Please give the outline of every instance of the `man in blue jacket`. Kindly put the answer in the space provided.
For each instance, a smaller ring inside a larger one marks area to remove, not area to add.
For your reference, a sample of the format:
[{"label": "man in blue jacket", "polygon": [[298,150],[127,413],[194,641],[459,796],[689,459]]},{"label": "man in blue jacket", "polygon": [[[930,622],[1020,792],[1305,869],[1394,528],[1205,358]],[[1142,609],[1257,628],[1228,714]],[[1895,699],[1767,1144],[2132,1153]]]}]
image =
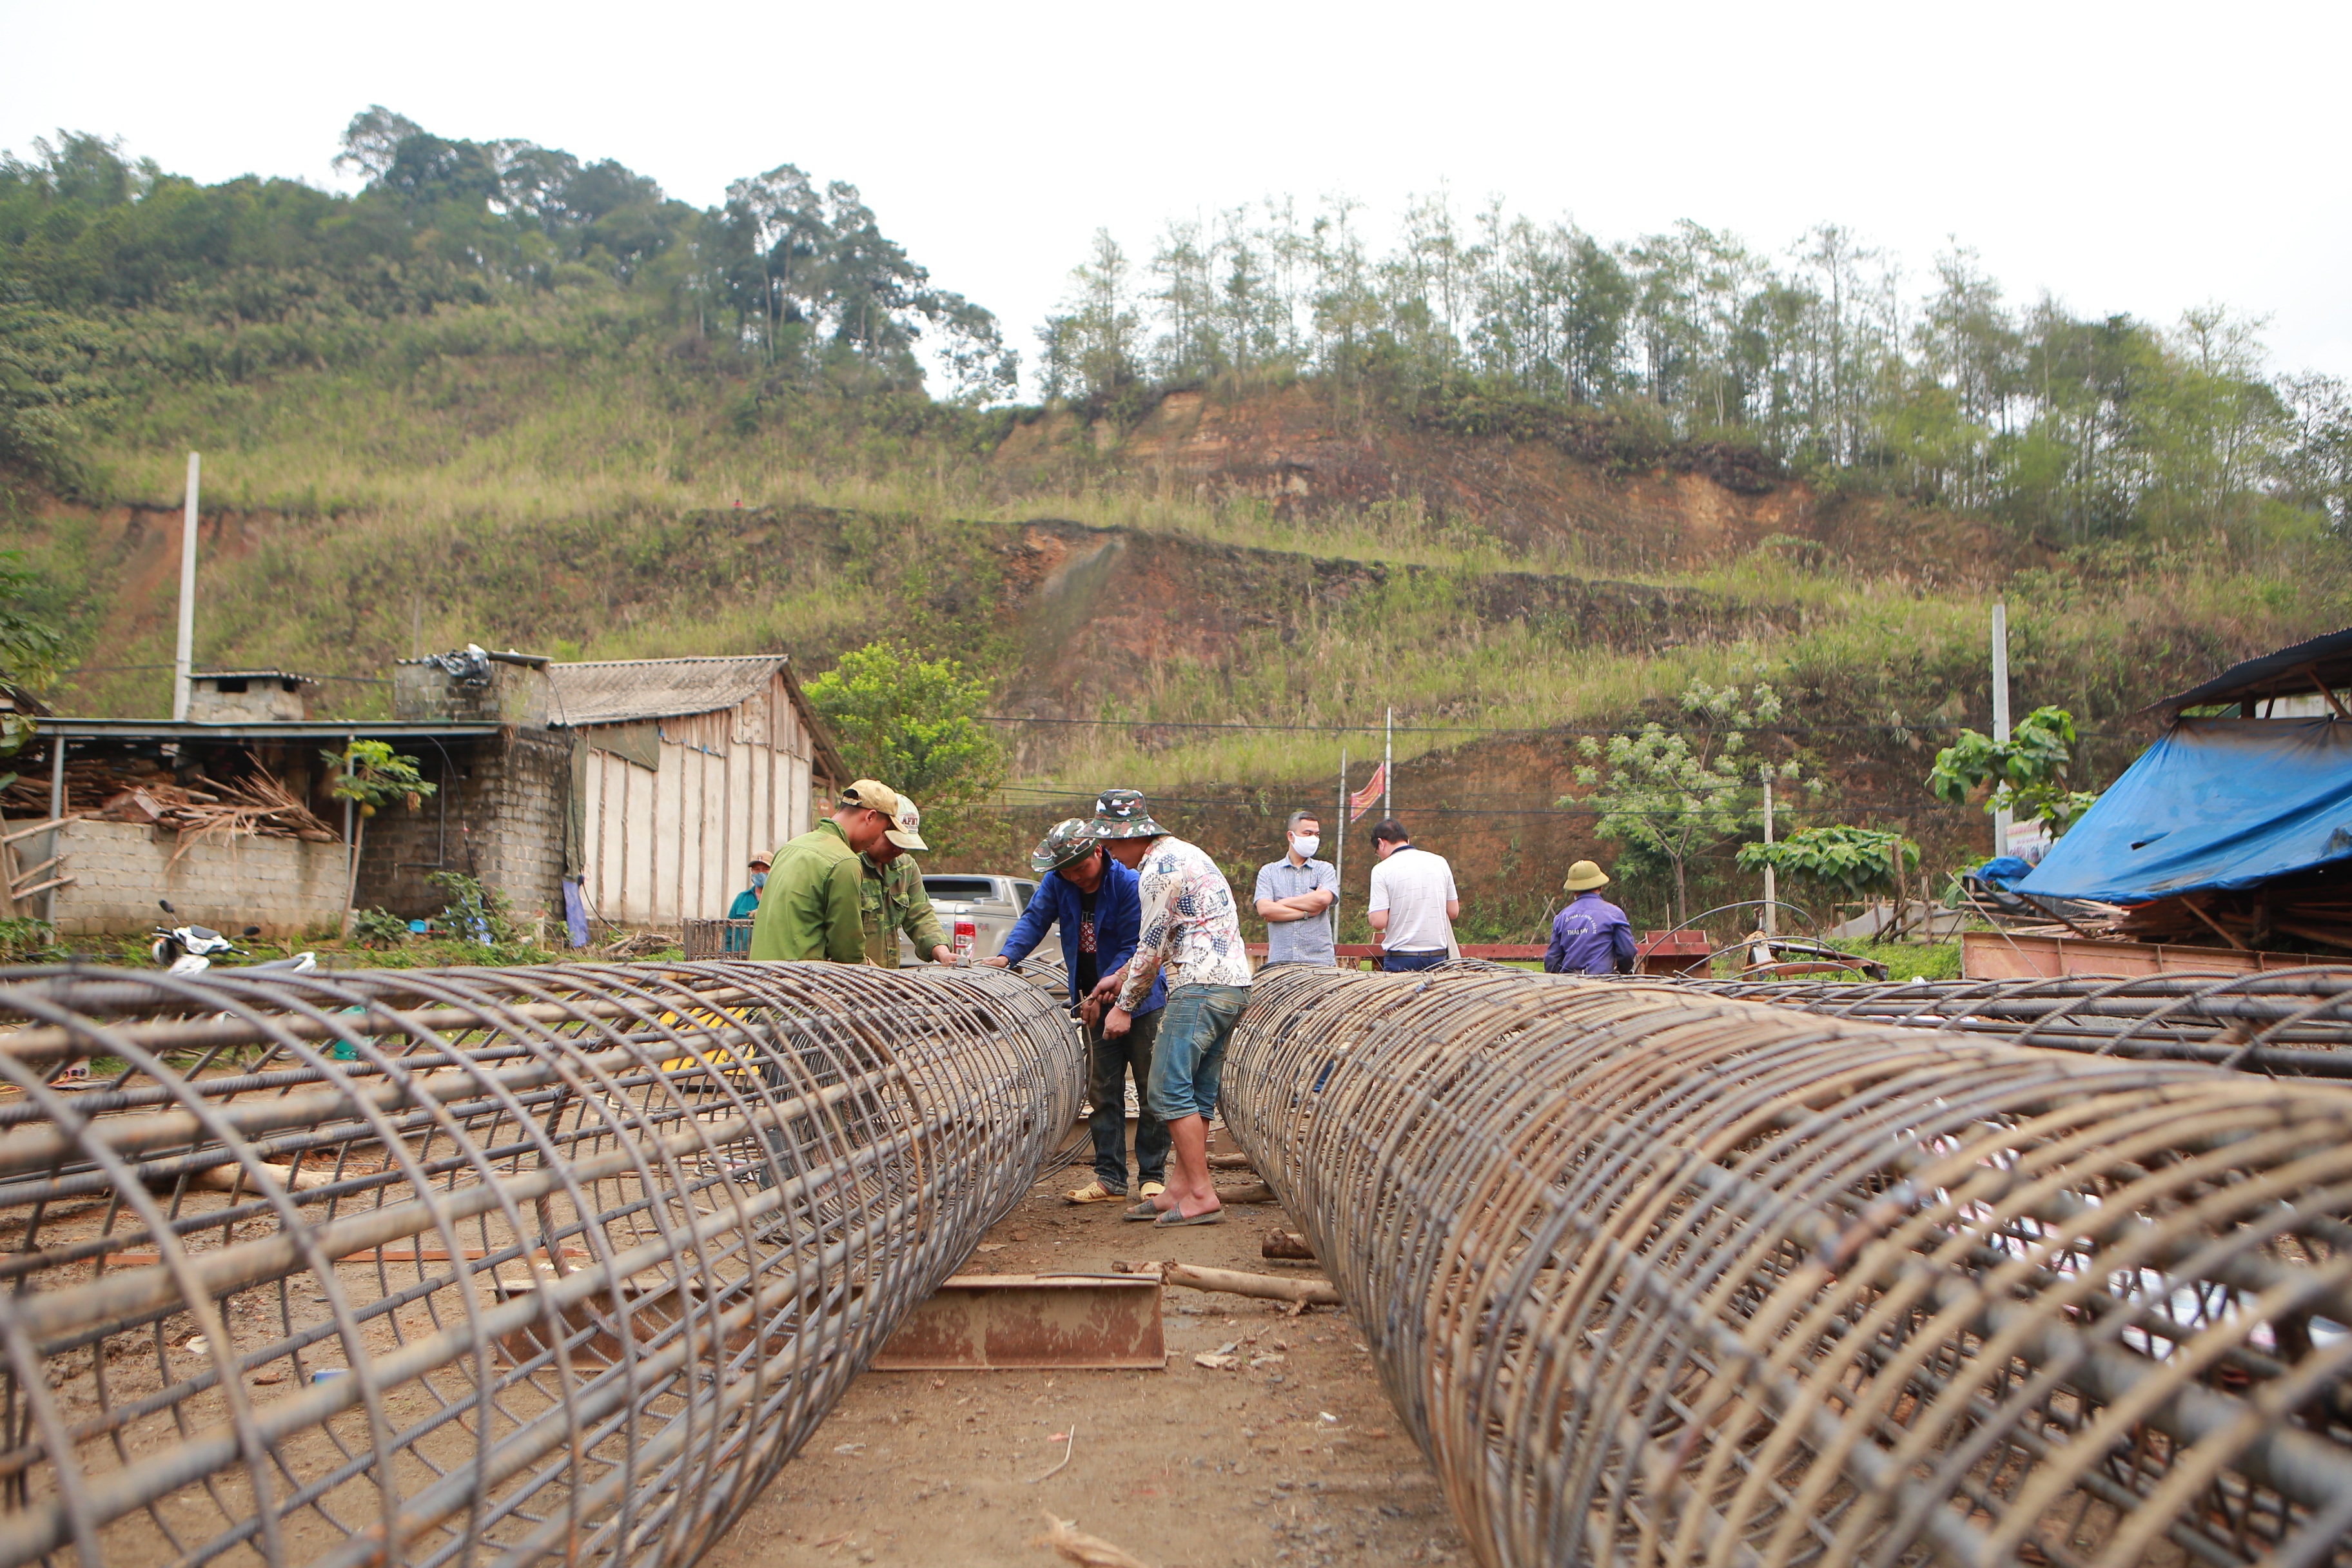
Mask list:
[{"label": "man in blue jacket", "polygon": [[1131,1075],[1139,1104],[1134,1143],[1141,1198],[1147,1200],[1163,1191],[1171,1132],[1150,1109],[1146,1089],[1165,995],[1165,979],[1156,979],[1124,1036],[1107,1039],[1100,1031],[1102,1003],[1091,995],[1100,979],[1123,970],[1134,953],[1141,924],[1139,873],[1108,858],[1083,818],[1056,824],[1030,858],[1042,881],[992,965],[1013,965],[1027,956],[1051,930],[1059,927],[1073,1011],[1085,1026],[1089,1049],[1095,1180],[1065,1195],[1075,1204],[1121,1203],[1128,1195],[1128,1169],[1125,1133],[1126,1081]]},{"label": "man in blue jacket", "polygon": [[1543,964],[1546,973],[1598,974],[1632,973],[1638,947],[1623,910],[1601,896],[1600,889],[1612,880],[1592,860],[1579,860],[1573,864],[1564,882],[1564,889],[1578,896],[1556,916]]}]

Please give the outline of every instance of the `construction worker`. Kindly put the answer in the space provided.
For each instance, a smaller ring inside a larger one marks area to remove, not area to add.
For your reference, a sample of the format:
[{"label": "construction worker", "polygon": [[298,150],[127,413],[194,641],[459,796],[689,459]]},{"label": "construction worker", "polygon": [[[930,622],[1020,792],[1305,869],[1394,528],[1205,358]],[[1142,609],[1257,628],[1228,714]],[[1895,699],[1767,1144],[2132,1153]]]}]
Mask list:
[{"label": "construction worker", "polygon": [[913,800],[901,795],[890,828],[878,845],[861,855],[861,917],[866,962],[881,968],[897,968],[903,964],[899,939],[902,932],[938,963],[952,963],[954,957],[924,888],[919,865],[908,852],[929,848],[919,832],[920,814]]},{"label": "construction worker", "polygon": [[[730,905],[726,918],[729,921],[748,921],[755,919],[770,868],[770,857],[763,851],[752,855],[749,863],[749,888],[738,894]],[[726,951],[730,956],[746,954],[750,944],[751,931],[730,927],[725,933]]]},{"label": "construction worker", "polygon": [[824,960],[843,963],[863,963],[866,958],[862,921],[862,868],[858,856],[883,842],[894,826],[899,798],[888,786],[866,778],[843,791],[832,817],[777,848],[754,923],[749,954],[754,960]]}]

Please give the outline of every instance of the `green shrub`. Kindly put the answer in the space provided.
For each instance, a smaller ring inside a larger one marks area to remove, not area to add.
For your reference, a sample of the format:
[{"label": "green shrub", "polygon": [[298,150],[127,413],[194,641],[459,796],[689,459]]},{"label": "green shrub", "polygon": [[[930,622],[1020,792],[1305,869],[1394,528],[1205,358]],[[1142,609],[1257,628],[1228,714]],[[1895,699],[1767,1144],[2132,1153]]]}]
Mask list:
[{"label": "green shrub", "polygon": [[385,949],[406,945],[412,934],[407,921],[378,907],[361,911],[354,918],[352,936],[361,946],[374,949]]}]

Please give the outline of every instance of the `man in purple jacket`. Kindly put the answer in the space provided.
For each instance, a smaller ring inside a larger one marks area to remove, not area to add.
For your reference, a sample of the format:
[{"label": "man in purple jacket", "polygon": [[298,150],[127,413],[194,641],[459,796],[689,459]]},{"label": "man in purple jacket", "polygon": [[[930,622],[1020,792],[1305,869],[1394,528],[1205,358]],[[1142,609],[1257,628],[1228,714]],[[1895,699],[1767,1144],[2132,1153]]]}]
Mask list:
[{"label": "man in purple jacket", "polygon": [[1564,883],[1564,889],[1578,896],[1556,916],[1543,965],[1547,973],[1631,973],[1637,947],[1627,918],[1622,910],[1601,897],[1599,890],[1612,880],[1591,859],[1574,862]]}]

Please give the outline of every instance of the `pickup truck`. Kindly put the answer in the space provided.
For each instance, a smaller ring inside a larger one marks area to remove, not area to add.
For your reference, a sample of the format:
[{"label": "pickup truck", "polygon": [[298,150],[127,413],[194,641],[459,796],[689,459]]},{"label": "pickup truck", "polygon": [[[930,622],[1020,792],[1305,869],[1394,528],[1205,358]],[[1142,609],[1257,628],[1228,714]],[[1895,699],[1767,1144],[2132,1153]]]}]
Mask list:
[{"label": "pickup truck", "polygon": [[[996,956],[1036,889],[1034,879],[983,874],[940,873],[924,875],[922,881],[943,931],[958,954],[975,961]],[[1040,944],[1034,956],[1059,967],[1062,958],[1057,930]],[[910,942],[903,947],[913,963],[929,963],[929,954],[914,954]]]}]

